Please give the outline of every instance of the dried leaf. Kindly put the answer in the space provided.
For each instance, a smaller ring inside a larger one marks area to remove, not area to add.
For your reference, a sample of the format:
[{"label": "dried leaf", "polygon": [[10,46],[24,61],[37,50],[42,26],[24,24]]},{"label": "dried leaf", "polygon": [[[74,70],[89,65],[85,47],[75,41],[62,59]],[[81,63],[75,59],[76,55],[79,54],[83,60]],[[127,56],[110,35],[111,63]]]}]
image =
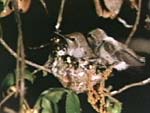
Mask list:
[{"label": "dried leaf", "polygon": [[31,4],[31,0],[18,0],[18,8],[22,13],[26,13],[29,9]]},{"label": "dried leaf", "polygon": [[98,16],[101,16],[105,18],[111,18],[112,19],[116,17],[120,11],[120,9],[123,3],[123,0],[94,0],[95,4],[96,12]]},{"label": "dried leaf", "polygon": [[114,17],[118,14],[123,3],[123,0],[104,0],[104,3],[109,12],[111,12],[112,15],[110,16]]},{"label": "dried leaf", "polygon": [[0,0],[1,4],[0,8],[1,6],[0,10],[1,8],[0,13],[0,18],[5,17],[11,14],[13,10],[13,8],[12,10],[9,6],[10,1],[8,0]]},{"label": "dried leaf", "polygon": [[[1,11],[0,12],[0,18],[8,16],[14,11],[14,8],[9,6],[12,6],[10,5],[12,1],[8,0],[5,1],[7,2],[2,4],[4,5],[3,8],[2,7],[1,5],[1,9],[4,9]],[[31,0],[18,0],[18,11],[19,9],[21,13],[26,13],[29,9],[31,4]]]},{"label": "dried leaf", "polygon": [[136,9],[137,11],[139,8],[139,0],[130,0],[131,4],[131,7]]},{"label": "dried leaf", "polygon": [[4,17],[8,16],[12,13],[13,9],[12,11],[9,7],[5,7],[3,11],[1,13],[0,11],[0,16],[1,18]]}]

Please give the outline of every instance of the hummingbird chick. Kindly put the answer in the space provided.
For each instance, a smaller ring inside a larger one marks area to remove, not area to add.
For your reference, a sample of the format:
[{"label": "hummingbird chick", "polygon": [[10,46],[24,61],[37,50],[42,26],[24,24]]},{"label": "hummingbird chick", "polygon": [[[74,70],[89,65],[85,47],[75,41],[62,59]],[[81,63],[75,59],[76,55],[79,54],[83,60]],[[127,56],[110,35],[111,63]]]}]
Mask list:
[{"label": "hummingbird chick", "polygon": [[92,50],[88,44],[86,39],[84,35],[82,33],[76,32],[74,33],[73,33],[66,35],[66,40],[68,45],[67,50],[68,55],[72,56],[78,59],[82,59],[91,58],[95,56]]},{"label": "hummingbird chick", "polygon": [[118,70],[122,70],[126,69],[131,66],[131,67],[144,66],[145,60],[143,57],[138,56],[135,52],[130,49],[124,44],[107,35],[102,29],[98,28],[89,32],[87,39],[89,44],[93,50],[96,55],[100,58],[106,60],[109,65],[114,65],[114,69],[115,68]]}]

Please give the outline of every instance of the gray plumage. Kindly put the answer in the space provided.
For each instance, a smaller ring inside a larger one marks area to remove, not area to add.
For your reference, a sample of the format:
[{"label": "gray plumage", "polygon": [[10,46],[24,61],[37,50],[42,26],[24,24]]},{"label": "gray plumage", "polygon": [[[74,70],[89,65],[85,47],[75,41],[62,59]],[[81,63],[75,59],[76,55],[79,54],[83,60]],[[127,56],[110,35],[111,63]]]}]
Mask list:
[{"label": "gray plumage", "polygon": [[74,33],[73,33],[66,35],[66,40],[68,45],[67,49],[67,53],[71,56],[75,57],[76,58],[90,58],[94,57],[93,51],[92,50],[89,46],[85,37],[82,33],[76,32]]},{"label": "gray plumage", "polygon": [[102,29],[98,28],[94,30],[93,30],[89,33],[88,40],[88,41],[92,48],[94,52],[98,57],[106,60],[108,64],[117,64],[115,65],[118,69],[119,70],[123,70],[118,68],[120,67],[117,65],[123,64],[125,64],[120,66],[125,66],[120,68],[126,69],[129,66],[133,66],[131,67],[138,66],[143,66],[145,62],[145,60],[144,58],[139,56],[125,45],[117,41],[113,38],[107,35]]}]

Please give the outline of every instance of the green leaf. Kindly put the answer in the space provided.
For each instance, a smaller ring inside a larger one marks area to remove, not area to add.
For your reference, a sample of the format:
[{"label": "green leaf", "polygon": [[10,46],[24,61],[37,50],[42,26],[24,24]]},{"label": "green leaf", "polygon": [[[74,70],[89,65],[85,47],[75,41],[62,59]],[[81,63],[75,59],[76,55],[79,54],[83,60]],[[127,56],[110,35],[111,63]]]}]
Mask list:
[{"label": "green leaf", "polygon": [[2,1],[0,1],[0,12],[3,11],[4,7],[4,5]]},{"label": "green leaf", "polygon": [[51,88],[43,92],[43,93],[46,97],[47,98],[54,103],[58,103],[61,99],[63,95],[64,94],[66,89],[60,88]]},{"label": "green leaf", "polygon": [[50,112],[54,113],[58,113],[59,109],[58,111],[58,104],[61,99],[62,99],[63,95],[67,93],[66,100],[66,113],[80,113],[80,102],[78,97],[76,93],[75,93],[70,90],[69,90],[62,88],[51,88],[47,90],[46,90],[43,92],[42,93],[39,97],[39,98],[36,103],[34,108],[40,110],[42,110],[42,113],[48,113],[46,112],[52,113]]},{"label": "green leaf", "polygon": [[122,103],[119,102],[119,101],[112,97],[113,98],[110,98],[106,101],[109,102],[109,107],[107,109],[109,113],[121,113],[122,107]]},{"label": "green leaf", "polygon": [[47,90],[46,90],[43,92],[42,93],[39,97],[39,98],[36,103],[34,107],[34,108],[39,110],[42,109],[42,113],[47,113],[48,110],[49,112],[50,113],[58,113],[58,107],[57,103],[61,100],[63,96],[67,91],[66,89],[62,88],[51,88]]},{"label": "green leaf", "polygon": [[31,82],[32,84],[34,81],[35,77],[36,76],[29,71],[30,70],[25,70],[25,79]]},{"label": "green leaf", "polygon": [[42,100],[43,97],[41,95],[37,100],[34,106],[34,109],[38,110],[42,109],[42,104],[41,106]]},{"label": "green leaf", "polygon": [[52,113],[58,113],[58,107],[57,103],[53,103],[53,108],[54,106],[53,110],[54,112]]},{"label": "green leaf", "polygon": [[46,112],[51,113],[56,113],[52,111],[54,111],[52,105],[52,104],[49,99],[45,98],[44,96],[40,96],[37,100],[35,106],[34,104],[34,109],[39,110],[37,111],[41,111],[41,113],[48,113]]},{"label": "green leaf", "polygon": [[3,11],[4,8],[8,6],[10,0],[0,0],[0,12]]},{"label": "green leaf", "polygon": [[[10,73],[8,73],[4,79],[1,84],[2,88],[5,90],[9,89],[10,87],[16,84],[16,71]],[[27,80],[31,82],[32,84],[34,81],[35,77],[30,71],[26,70],[25,71],[25,80]]]},{"label": "green leaf", "polygon": [[49,111],[49,110],[44,109],[40,112],[43,113],[54,113]]},{"label": "green leaf", "polygon": [[42,98],[41,106],[43,110],[50,112],[48,113],[53,113],[51,102],[46,98]]},{"label": "green leaf", "polygon": [[80,102],[78,97],[75,93],[71,92],[70,91],[67,95],[66,104],[66,113],[80,113]]},{"label": "green leaf", "polygon": [[3,81],[2,81],[1,85],[4,90],[6,90],[10,88],[11,86],[15,85],[16,81],[16,77],[14,73],[15,72],[7,74]]}]

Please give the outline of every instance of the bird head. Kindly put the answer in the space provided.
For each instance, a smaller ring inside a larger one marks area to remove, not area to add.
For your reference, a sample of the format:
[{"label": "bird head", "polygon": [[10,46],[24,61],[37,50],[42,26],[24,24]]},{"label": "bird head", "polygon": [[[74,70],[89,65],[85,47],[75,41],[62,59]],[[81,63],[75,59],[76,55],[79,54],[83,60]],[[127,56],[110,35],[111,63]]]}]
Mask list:
[{"label": "bird head", "polygon": [[89,46],[87,41],[85,37],[82,33],[76,32],[74,33],[73,33],[66,35],[66,40],[68,44],[68,54],[70,55],[78,58],[93,57],[94,55],[92,52],[91,48]]},{"label": "bird head", "polygon": [[87,42],[85,37],[82,33],[76,32],[74,33],[73,33],[66,35],[66,40],[69,46],[69,44],[72,46],[79,47],[87,45]]},{"label": "bird head", "polygon": [[106,34],[102,29],[98,28],[96,29],[95,29],[89,32],[88,35],[87,39],[90,45],[93,46],[98,46],[101,42],[102,44],[103,39],[108,36]]}]

